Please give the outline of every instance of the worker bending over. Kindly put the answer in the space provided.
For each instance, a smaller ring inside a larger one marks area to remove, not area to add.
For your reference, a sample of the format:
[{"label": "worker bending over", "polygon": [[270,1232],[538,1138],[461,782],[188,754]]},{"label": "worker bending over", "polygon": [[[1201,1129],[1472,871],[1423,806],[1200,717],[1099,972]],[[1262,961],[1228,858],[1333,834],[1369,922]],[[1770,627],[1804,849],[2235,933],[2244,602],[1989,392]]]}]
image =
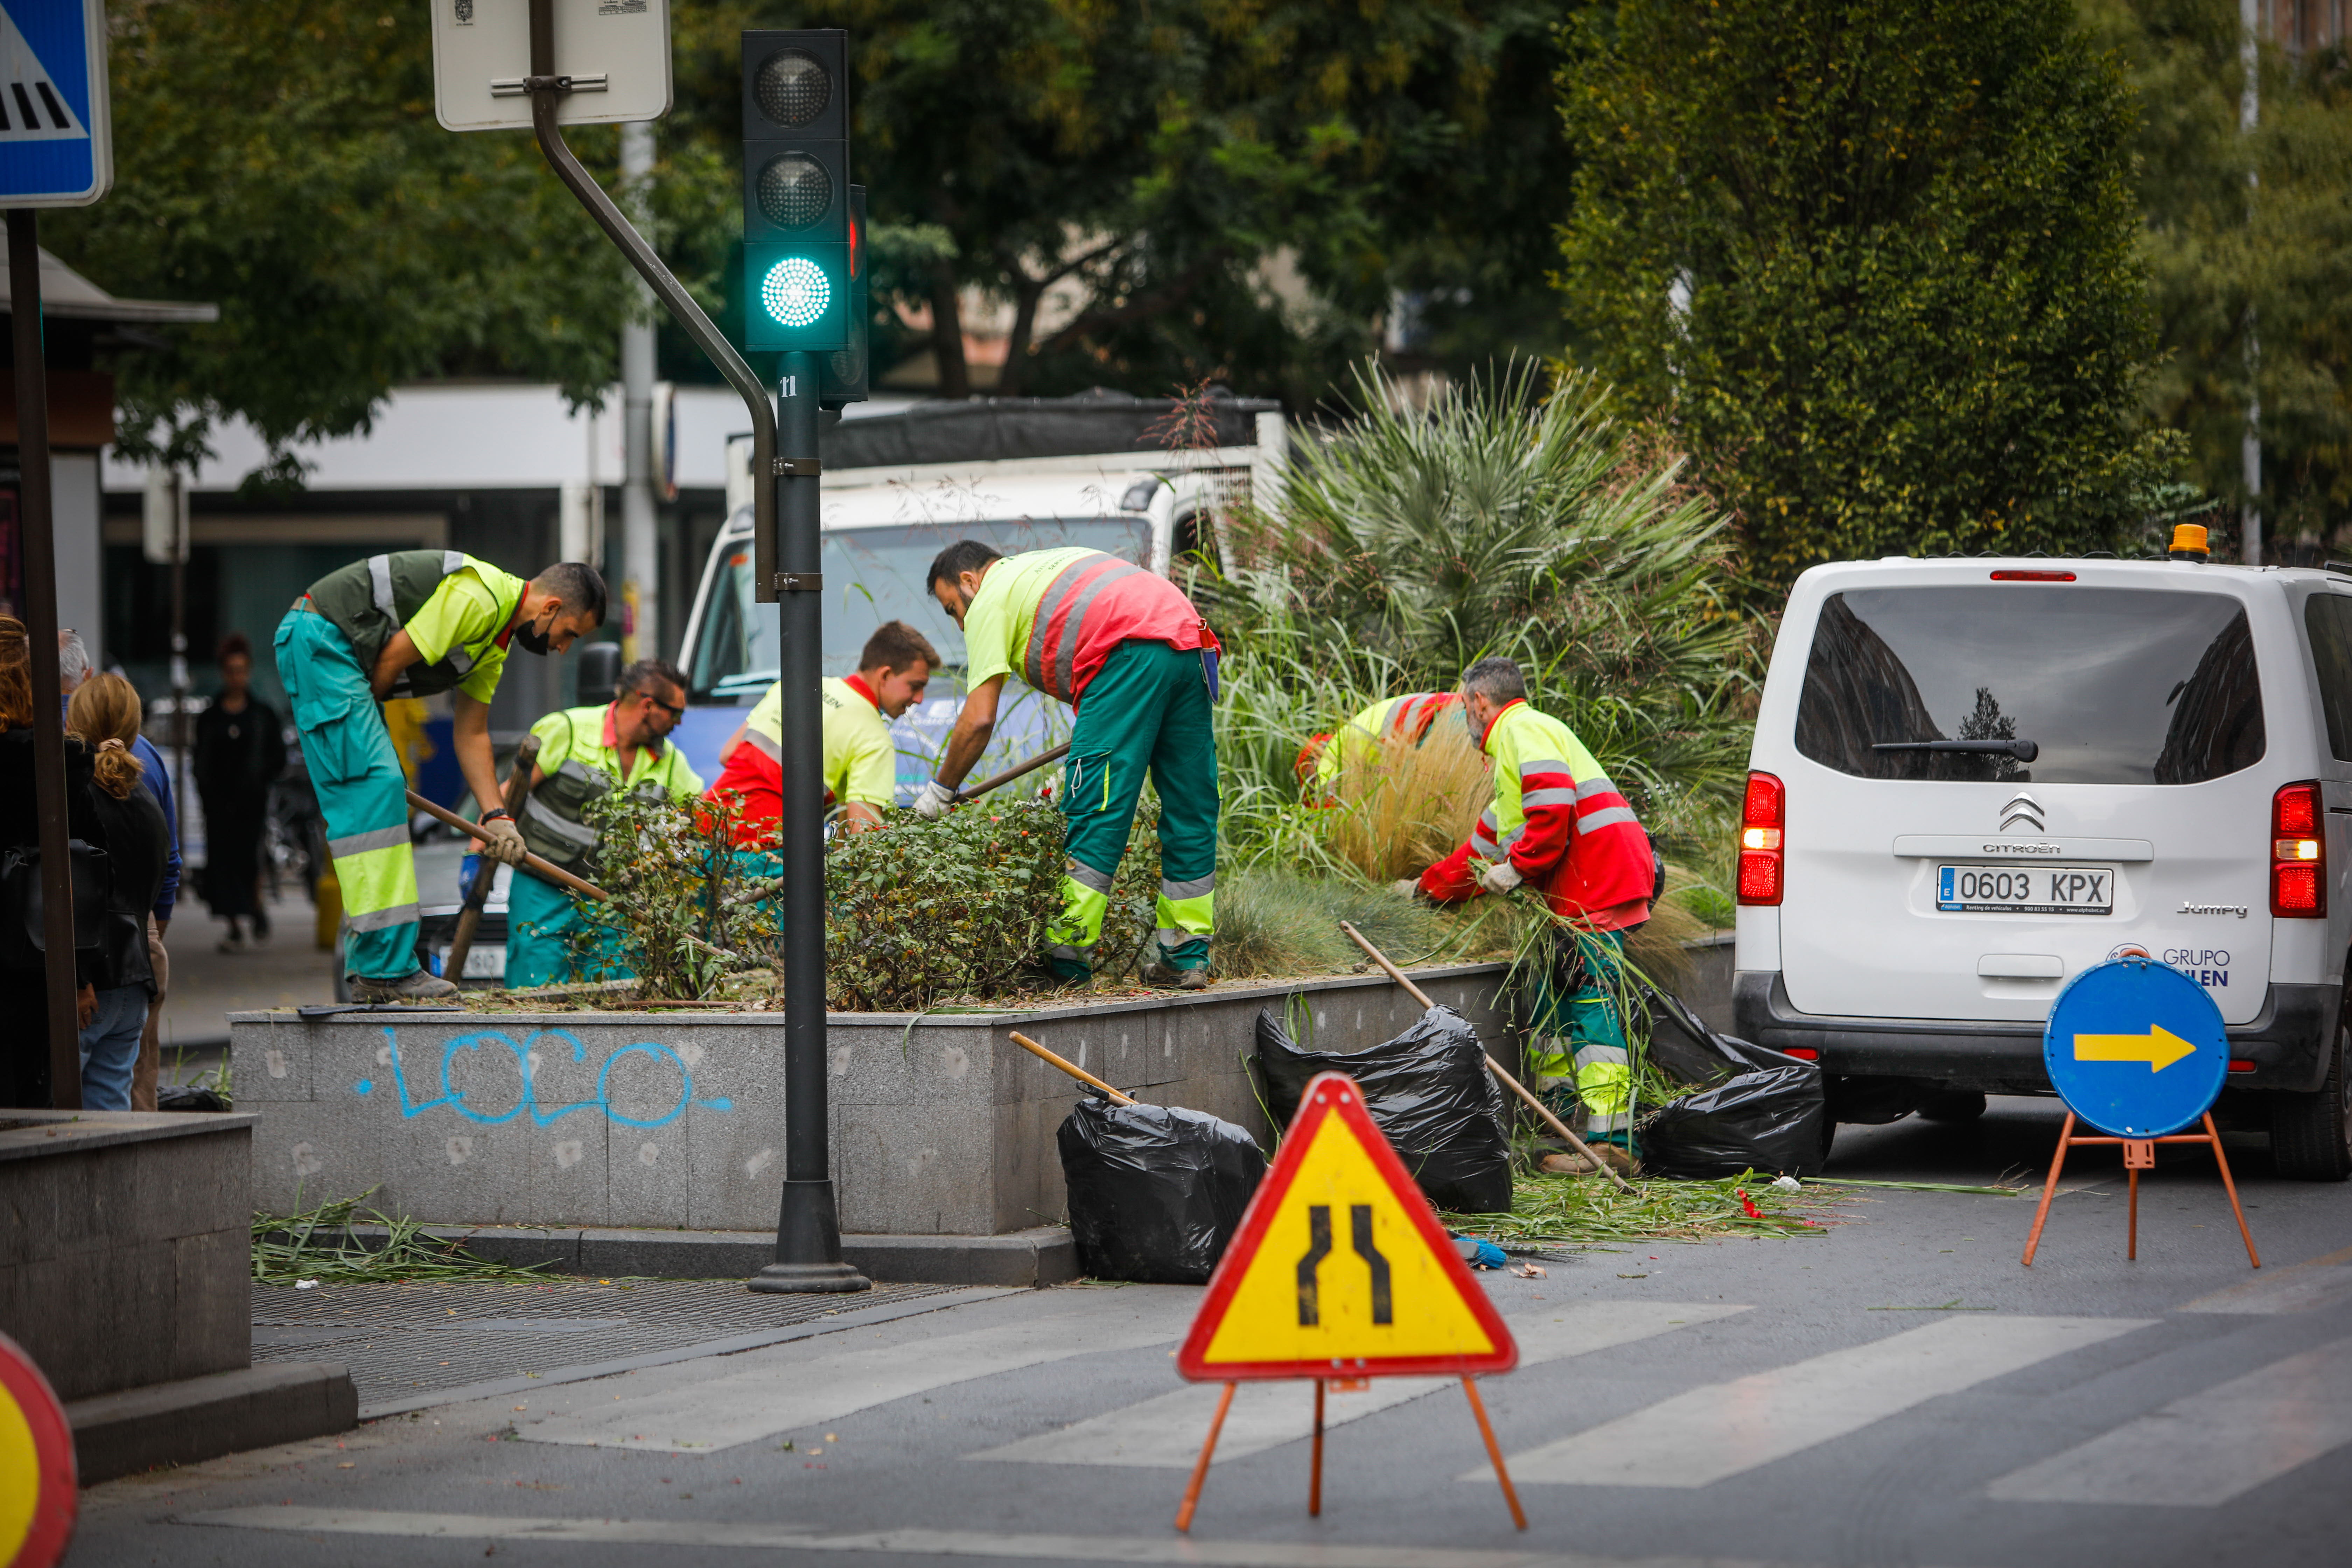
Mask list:
[{"label": "worker bending over", "polygon": [[[460,771],[478,802],[500,799],[488,729],[488,709],[511,644],[535,654],[559,653],[603,620],[607,591],[594,569],[577,563],[551,565],[527,582],[459,551],[415,550],[375,555],[332,573],[314,583],[281,621],[274,640],[276,658],[326,826],[347,922],[345,971],[357,1001],[395,1001],[452,994],[455,986],[419,969],[415,957],[418,905],[404,771],[379,707],[386,699],[453,691],[453,740]],[[501,809],[483,817],[493,837],[482,852],[502,864],[519,865],[525,849],[519,829]]]},{"label": "worker bending over", "polygon": [[1017,671],[1030,686],[1077,710],[1061,797],[1067,827],[1061,910],[1048,927],[1046,957],[1055,976],[1068,982],[1089,979],[1116,870],[1123,857],[1147,770],[1160,800],[1161,880],[1156,908],[1156,952],[1141,971],[1145,983],[1194,990],[1206,986],[1213,926],[1218,782],[1211,718],[1218,644],[1190,600],[1168,580],[1101,552],[1073,548],[1003,555],[982,542],[968,540],[948,546],[932,563],[927,585],[964,632],[969,693],[935,775],[915,802],[927,819],[940,816],[990,740],[1006,677]]},{"label": "worker bending over", "polygon": [[[667,662],[641,659],[621,671],[613,702],[551,712],[531,727],[541,744],[520,817],[523,843],[531,853],[562,869],[593,881],[601,835],[585,818],[588,805],[616,789],[692,799],[703,784],[679,751],[665,740],[686,711],[686,681],[681,670]],[[572,978],[597,980],[630,978],[633,972],[609,939],[583,952],[577,896],[527,868],[518,868],[509,882],[505,984],[509,987],[543,985]]]},{"label": "worker bending over", "polygon": [[1658,876],[1653,847],[1630,805],[1569,727],[1528,705],[1522,670],[1509,658],[1489,658],[1474,664],[1463,678],[1462,700],[1469,731],[1492,762],[1494,798],[1464,847],[1397,889],[1446,902],[1513,890],[1524,883],[1538,890],[1556,917],[1552,960],[1538,987],[1530,1064],[1544,1097],[1563,1117],[1581,1101],[1594,1139],[1629,1144],[1630,1067],[1620,1007],[1624,934],[1649,920]]},{"label": "worker bending over", "polygon": [[1316,734],[1298,751],[1294,765],[1308,804],[1334,805],[1340,779],[1345,771],[1360,767],[1376,753],[1384,741],[1408,742],[1417,747],[1424,742],[1436,721],[1459,702],[1458,693],[1412,693],[1378,701],[1352,715],[1335,733]]},{"label": "worker bending over", "polygon": [[[923,635],[900,620],[881,625],[865,644],[856,674],[823,679],[823,771],[827,811],[839,810],[841,833],[857,833],[882,826],[882,808],[894,803],[897,784],[897,750],[888,724],[922,699],[940,656]],[[724,769],[707,798],[733,800],[739,806],[738,846],[770,851],[776,849],[782,806],[782,682],[773,683],[719,752]]]}]

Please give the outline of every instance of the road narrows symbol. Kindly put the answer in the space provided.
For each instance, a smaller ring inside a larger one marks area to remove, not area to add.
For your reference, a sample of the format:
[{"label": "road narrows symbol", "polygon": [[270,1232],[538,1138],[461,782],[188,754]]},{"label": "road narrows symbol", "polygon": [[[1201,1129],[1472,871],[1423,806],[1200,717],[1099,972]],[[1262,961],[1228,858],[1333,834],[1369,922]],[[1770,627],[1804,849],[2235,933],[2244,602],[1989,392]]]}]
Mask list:
[{"label": "road narrows symbol", "polygon": [[[1328,1205],[1308,1207],[1311,1247],[1297,1263],[1297,1321],[1301,1327],[1319,1326],[1319,1294],[1318,1274],[1320,1263],[1332,1250],[1330,1211]],[[1359,1213],[1369,1213],[1360,1206]]]},{"label": "road narrows symbol", "polygon": [[1388,1326],[1393,1323],[1393,1315],[1390,1264],[1375,1247],[1372,1237],[1372,1208],[1370,1204],[1351,1205],[1351,1231],[1353,1249],[1370,1267],[1371,1280],[1372,1321],[1375,1325]]}]

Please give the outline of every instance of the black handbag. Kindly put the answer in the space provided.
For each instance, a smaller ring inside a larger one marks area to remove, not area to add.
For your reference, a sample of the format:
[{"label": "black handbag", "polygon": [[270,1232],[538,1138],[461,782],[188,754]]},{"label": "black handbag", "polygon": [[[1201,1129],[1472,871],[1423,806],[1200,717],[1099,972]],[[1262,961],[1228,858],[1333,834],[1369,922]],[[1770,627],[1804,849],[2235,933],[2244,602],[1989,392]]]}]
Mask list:
[{"label": "black handbag", "polygon": [[[42,970],[46,942],[40,848],[36,845],[13,847],[0,852],[0,969],[19,972]],[[68,840],[73,901],[75,947],[79,951],[97,950],[101,944],[110,879],[110,862],[105,850],[79,839]]]}]

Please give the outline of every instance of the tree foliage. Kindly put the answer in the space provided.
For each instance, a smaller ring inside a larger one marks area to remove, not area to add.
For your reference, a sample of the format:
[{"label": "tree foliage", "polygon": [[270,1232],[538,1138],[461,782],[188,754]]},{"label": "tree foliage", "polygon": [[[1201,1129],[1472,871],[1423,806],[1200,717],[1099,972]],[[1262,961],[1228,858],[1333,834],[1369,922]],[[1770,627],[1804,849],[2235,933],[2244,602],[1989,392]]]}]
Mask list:
[{"label": "tree foliage", "polygon": [[[2352,499],[2352,72],[2341,46],[2293,57],[2270,45],[2260,51],[2258,124],[2250,135],[2241,126],[2241,28],[2235,0],[2087,0],[2086,22],[2121,54],[2137,95],[2138,196],[2147,218],[2142,242],[2167,356],[2152,389],[2158,416],[2188,435],[2196,481],[2229,505],[2209,520],[2234,533],[2238,506],[2247,499],[2239,453],[2250,394],[2260,394],[2265,524],[2274,540],[2309,539],[2314,554]],[[2250,331],[2258,338],[2260,355],[2249,359]]]},{"label": "tree foliage", "polygon": [[2062,548],[2108,542],[2135,515],[2168,448],[2137,427],[2153,342],[2131,181],[2131,100],[2117,64],[2092,50],[2063,0],[1924,0],[1891,7],[1842,0],[1623,0],[1612,16],[1579,22],[1559,85],[1577,174],[1560,272],[1576,355],[1667,418],[1740,514],[1752,571],[1773,584],[1822,559],[1952,550]]},{"label": "tree foliage", "polygon": [[[395,384],[457,374],[522,375],[559,382],[583,398],[601,391],[616,359],[616,327],[635,300],[625,266],[551,175],[527,132],[447,133],[434,120],[428,17],[423,7],[381,0],[117,0],[110,52],[116,187],[100,205],[43,217],[44,242],[68,262],[120,295],[217,302],[218,324],[179,331],[160,350],[125,356],[118,367],[127,449],[155,439],[186,462],[221,416],[240,415],[281,455],[290,444],[360,430]],[[579,133],[583,157],[612,163],[611,132]]]}]

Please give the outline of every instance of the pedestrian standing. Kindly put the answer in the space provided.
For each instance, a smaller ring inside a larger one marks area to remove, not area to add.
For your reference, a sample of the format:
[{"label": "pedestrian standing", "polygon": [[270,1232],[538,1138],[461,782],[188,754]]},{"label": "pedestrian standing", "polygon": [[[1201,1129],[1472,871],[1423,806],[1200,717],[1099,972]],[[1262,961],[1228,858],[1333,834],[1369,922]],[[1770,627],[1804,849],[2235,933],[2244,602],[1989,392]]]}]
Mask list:
[{"label": "pedestrian standing", "polygon": [[193,766],[205,816],[206,858],[202,891],[215,919],[226,921],[229,930],[217,947],[224,953],[239,953],[268,940],[270,931],[266,898],[261,891],[261,858],[271,788],[285,768],[286,753],[280,716],[251,694],[252,648],[245,633],[234,632],[221,642],[216,656],[221,691],[196,721]]},{"label": "pedestrian standing", "polygon": [[[163,942],[175,908],[183,866],[178,837],[179,822],[171,773],[161,752],[142,733],[131,740],[129,747],[141,764],[140,784],[155,798],[165,822],[167,837],[164,876],[148,922],[147,942],[152,976],[152,994],[132,1082],[132,1109],[156,1110],[160,1059],[160,1027],[163,1005],[169,990],[169,963]],[[91,673],[92,662],[86,645],[76,631],[67,627],[59,633],[60,692],[68,700]]]},{"label": "pedestrian standing", "polygon": [[154,990],[147,942],[147,922],[163,877],[167,833],[161,809],[152,794],[139,786],[142,767],[129,743],[139,732],[143,715],[137,691],[119,675],[98,674],[80,684],[69,702],[68,727],[91,750],[91,803],[103,832],[110,879],[94,976],[96,1015],[80,1031],[82,1106],[89,1110],[132,1110],[132,1078]]},{"label": "pedestrian standing", "polygon": [[[7,850],[32,851],[35,859],[16,858],[1,876],[38,876],[39,821],[28,636],[23,623],[11,616],[0,616],[0,864],[8,861]],[[8,1026],[0,1031],[0,1107],[47,1108],[52,1104],[46,974],[30,931],[0,931],[0,1010]],[[68,734],[65,746],[68,837],[94,845],[105,842],[90,797],[90,759],[87,748]],[[96,1001],[78,953],[77,984],[85,1024]]]}]

